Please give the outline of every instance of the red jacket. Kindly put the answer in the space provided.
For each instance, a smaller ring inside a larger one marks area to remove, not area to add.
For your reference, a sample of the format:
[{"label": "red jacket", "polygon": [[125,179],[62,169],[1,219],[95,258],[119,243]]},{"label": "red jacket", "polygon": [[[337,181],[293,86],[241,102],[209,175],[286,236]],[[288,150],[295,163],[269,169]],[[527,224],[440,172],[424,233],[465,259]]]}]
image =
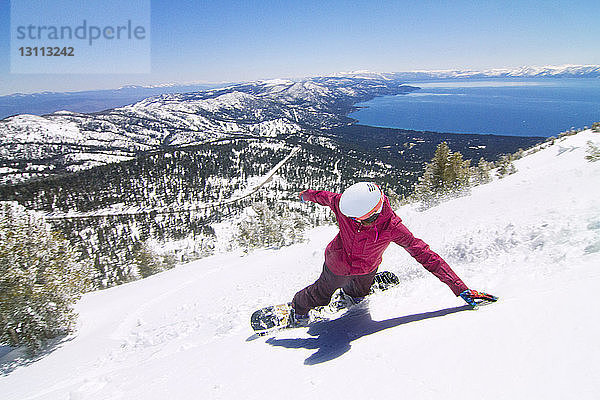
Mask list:
[{"label": "red jacket", "polygon": [[401,220],[390,207],[389,201],[386,197],[382,211],[373,225],[366,227],[342,214],[339,208],[341,194],[325,191],[307,190],[302,193],[302,198],[331,208],[336,216],[339,228],[339,232],[334,239],[330,242],[325,251],[325,264],[335,275],[360,275],[367,274],[377,269],[382,261],[382,255],[392,241],[408,250],[409,254],[413,257],[429,271],[450,287],[454,294],[458,295],[468,288],[441,257],[430,249],[428,245],[420,239],[414,237],[412,233],[402,224]]}]

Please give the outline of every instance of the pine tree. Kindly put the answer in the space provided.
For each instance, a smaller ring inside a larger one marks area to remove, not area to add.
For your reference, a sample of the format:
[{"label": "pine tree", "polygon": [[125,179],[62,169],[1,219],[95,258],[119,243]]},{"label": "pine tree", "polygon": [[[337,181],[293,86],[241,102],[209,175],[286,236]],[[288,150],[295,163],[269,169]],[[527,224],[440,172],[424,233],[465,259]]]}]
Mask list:
[{"label": "pine tree", "polygon": [[277,247],[286,246],[303,239],[302,233],[306,226],[305,218],[298,213],[290,211],[284,204],[277,207],[270,207],[266,202],[258,202],[253,204],[251,208],[247,210],[247,216],[239,223],[236,237],[238,242],[242,248],[249,250],[254,248]]},{"label": "pine tree", "polygon": [[459,152],[452,152],[446,142],[442,142],[437,147],[434,156],[430,162],[426,164],[424,172],[417,185],[414,192],[413,197],[417,201],[421,202],[424,207],[429,207],[437,204],[444,199],[451,196],[461,195],[468,190],[470,173],[469,168],[470,160],[463,160],[463,155]]},{"label": "pine tree", "polygon": [[585,159],[591,162],[595,162],[600,160],[600,147],[596,146],[592,141],[588,141],[587,144],[588,147],[586,151],[588,153],[585,157]]},{"label": "pine tree", "polygon": [[503,155],[496,164],[497,166],[497,171],[496,173],[499,178],[503,178],[509,175],[517,172],[517,168],[513,165],[511,157],[508,155]]},{"label": "pine tree", "polygon": [[170,267],[161,261],[158,255],[145,243],[141,243],[137,242],[135,246],[134,253],[134,263],[137,268],[137,273],[143,278],[145,278],[168,269]]},{"label": "pine tree", "polygon": [[479,161],[477,166],[472,168],[471,175],[471,185],[479,185],[489,183],[492,179],[490,175],[490,171],[494,168],[494,163],[486,161],[482,156]]},{"label": "pine tree", "polygon": [[41,216],[29,212],[14,202],[2,202],[0,206],[0,342],[12,346],[26,345],[32,351],[39,349],[45,340],[67,332],[73,327],[76,316],[71,307],[90,286],[90,268],[79,261],[79,256],[65,239],[56,233],[51,231]]}]

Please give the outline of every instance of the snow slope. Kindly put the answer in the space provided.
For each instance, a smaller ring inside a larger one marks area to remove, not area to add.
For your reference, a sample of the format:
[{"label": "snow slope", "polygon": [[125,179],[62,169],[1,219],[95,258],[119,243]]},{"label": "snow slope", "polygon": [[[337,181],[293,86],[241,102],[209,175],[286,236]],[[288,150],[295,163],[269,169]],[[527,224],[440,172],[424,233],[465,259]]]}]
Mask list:
[{"label": "snow slope", "polygon": [[470,287],[502,296],[500,302],[476,311],[467,310],[448,288],[419,266],[403,249],[393,245],[386,252],[382,268],[392,270],[403,278],[401,286],[373,297],[336,320],[316,324],[309,328],[285,331],[268,338],[254,338],[249,327],[249,314],[258,307],[289,300],[295,292],[319,276],[324,247],[336,232],[336,227],[322,227],[310,232],[310,241],[282,249],[258,251],[250,255],[226,254],[204,259],[141,281],[86,295],[77,306],[80,316],[78,333],[57,344],[36,362],[18,364],[19,351],[3,355],[5,375],[0,377],[1,399],[303,399],[307,398],[376,399],[458,399],[467,398],[506,399],[595,399],[600,391],[600,323],[598,316],[600,277],[600,162],[590,163],[584,159],[587,140],[600,144],[600,134],[585,131],[516,162],[518,173],[473,189],[470,196],[450,201],[423,213],[407,206],[397,211],[408,227],[441,254]]}]

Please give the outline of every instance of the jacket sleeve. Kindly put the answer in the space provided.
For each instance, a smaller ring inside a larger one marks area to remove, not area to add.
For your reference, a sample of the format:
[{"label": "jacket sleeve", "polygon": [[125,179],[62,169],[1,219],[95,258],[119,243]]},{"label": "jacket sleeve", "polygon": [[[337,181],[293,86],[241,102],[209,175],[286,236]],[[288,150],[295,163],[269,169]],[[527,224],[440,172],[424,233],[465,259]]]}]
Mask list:
[{"label": "jacket sleeve", "polygon": [[327,191],[320,191],[308,189],[302,192],[302,199],[306,201],[310,201],[325,206],[333,207],[336,197],[340,196],[340,194]]},{"label": "jacket sleeve", "polygon": [[456,296],[468,288],[464,282],[459,278],[445,261],[438,254],[431,250],[427,244],[422,240],[415,237],[402,223],[397,223],[394,242],[406,249],[410,255],[418,261],[426,269],[434,275],[451,289]]}]

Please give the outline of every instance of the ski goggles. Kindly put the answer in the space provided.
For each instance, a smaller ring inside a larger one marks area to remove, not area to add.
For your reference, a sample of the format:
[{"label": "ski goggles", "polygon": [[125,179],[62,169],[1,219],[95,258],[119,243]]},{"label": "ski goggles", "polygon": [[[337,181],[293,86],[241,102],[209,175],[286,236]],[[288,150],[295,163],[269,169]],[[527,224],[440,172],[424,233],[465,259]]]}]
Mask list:
[{"label": "ski goggles", "polygon": [[376,213],[366,218],[352,218],[354,217],[350,218],[356,222],[358,222],[364,224],[369,224],[375,222],[378,217],[379,217],[380,213]]}]

